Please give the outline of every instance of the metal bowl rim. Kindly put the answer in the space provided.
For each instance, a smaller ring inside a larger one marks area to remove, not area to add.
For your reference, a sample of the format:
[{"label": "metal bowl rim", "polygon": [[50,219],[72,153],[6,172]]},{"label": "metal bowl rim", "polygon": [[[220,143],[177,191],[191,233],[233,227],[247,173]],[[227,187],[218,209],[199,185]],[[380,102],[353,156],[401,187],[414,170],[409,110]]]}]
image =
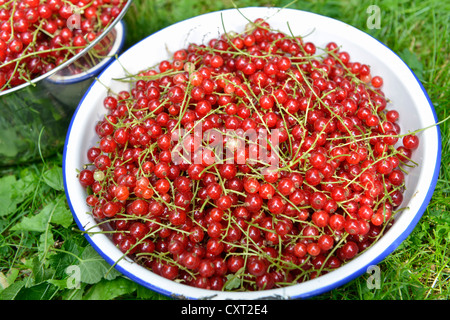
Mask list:
[{"label": "metal bowl rim", "polygon": [[125,4],[120,13],[112,22],[107,28],[105,28],[100,37],[98,37],[79,53],[63,63],[54,68],[53,70],[22,84],[9,89],[4,91],[0,91],[0,97],[14,92],[19,91],[24,88],[35,84],[47,78],[68,66],[77,60],[85,54],[101,41],[116,25],[120,21],[121,21],[128,10],[132,3],[132,0],[127,0],[126,4]]}]

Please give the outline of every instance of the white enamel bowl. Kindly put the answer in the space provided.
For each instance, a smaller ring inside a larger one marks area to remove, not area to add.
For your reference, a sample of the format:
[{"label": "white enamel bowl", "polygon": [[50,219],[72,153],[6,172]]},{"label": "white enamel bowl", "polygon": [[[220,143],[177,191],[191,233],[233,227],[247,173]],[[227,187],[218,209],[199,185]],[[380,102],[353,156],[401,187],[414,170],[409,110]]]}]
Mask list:
[{"label": "white enamel bowl", "polygon": [[[75,113],[67,135],[65,144],[63,170],[67,199],[79,228],[92,231],[87,237],[90,243],[108,263],[113,264],[119,261],[115,267],[126,276],[143,286],[167,296],[190,299],[259,299],[266,298],[301,299],[318,295],[338,287],[366,273],[368,268],[377,264],[398,247],[416,226],[431,199],[439,173],[441,148],[440,133],[435,112],[426,92],[411,70],[397,55],[382,43],[358,29],[336,20],[319,15],[292,9],[262,8],[258,7],[209,13],[177,23],[152,35],[138,43],[120,56],[118,60],[108,66],[86,93]],[[77,180],[77,170],[87,163],[86,150],[97,142],[94,130],[95,124],[106,112],[101,103],[106,94],[105,85],[116,92],[128,88],[126,84],[113,80],[125,75],[124,69],[133,74],[144,68],[154,66],[162,60],[170,58],[169,54],[192,43],[202,44],[226,31],[243,31],[248,21],[264,17],[272,27],[289,34],[289,27],[295,35],[307,35],[305,40],[314,42],[318,47],[323,47],[330,41],[334,41],[351,54],[352,61],[359,61],[370,65],[373,74],[384,77],[384,92],[392,101],[387,108],[395,107],[400,113],[402,133],[422,128],[431,127],[419,133],[420,147],[414,152],[413,160],[420,165],[410,171],[406,183],[407,188],[402,206],[406,208],[383,237],[361,255],[334,271],[304,283],[283,288],[257,292],[219,292],[190,287],[163,278],[127,259],[121,259],[122,254],[104,234],[94,233],[100,230],[91,216],[85,202],[86,193]]]}]

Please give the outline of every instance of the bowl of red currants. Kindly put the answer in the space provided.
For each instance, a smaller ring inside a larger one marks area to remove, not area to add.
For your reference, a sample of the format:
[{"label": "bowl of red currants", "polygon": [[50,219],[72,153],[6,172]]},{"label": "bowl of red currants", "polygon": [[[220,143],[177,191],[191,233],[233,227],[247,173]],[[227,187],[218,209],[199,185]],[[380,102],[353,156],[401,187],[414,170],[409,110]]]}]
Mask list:
[{"label": "bowl of red currants", "polygon": [[125,36],[123,18],[132,2],[124,0],[82,0],[77,3],[58,0],[37,1],[33,0],[0,1],[0,102],[3,114],[0,124],[0,165],[8,165],[32,161],[39,158],[40,154],[49,155],[62,148],[67,128],[74,110],[94,78],[123,48]]},{"label": "bowl of red currants", "polygon": [[432,196],[439,173],[441,146],[437,117],[425,90],[408,66],[388,47],[360,30],[331,18],[293,9],[252,7],[209,13],[177,23],[153,34],[130,48],[104,70],[88,90],[74,114],[66,139],[63,158],[63,175],[68,202],[78,225],[94,248],[113,267],[143,286],[167,296],[180,299],[303,299],[329,291],[371,271],[408,236],[418,223]]},{"label": "bowl of red currants", "polygon": [[74,110],[80,101],[84,93],[94,80],[95,77],[110,63],[114,60],[116,56],[122,51],[125,41],[126,27],[124,21],[118,21],[112,30],[105,35],[92,50],[95,50],[95,55],[91,52],[79,57],[75,62],[48,76],[42,83],[45,88],[48,92],[59,93],[54,95],[54,99]]}]

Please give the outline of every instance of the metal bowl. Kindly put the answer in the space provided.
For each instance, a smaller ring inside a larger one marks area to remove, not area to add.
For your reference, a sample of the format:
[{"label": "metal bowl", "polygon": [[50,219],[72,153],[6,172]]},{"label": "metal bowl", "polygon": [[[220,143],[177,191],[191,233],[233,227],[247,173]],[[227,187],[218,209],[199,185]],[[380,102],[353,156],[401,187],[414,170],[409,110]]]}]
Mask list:
[{"label": "metal bowl", "polygon": [[[48,156],[63,148],[64,140],[71,117],[84,93],[94,79],[114,58],[123,48],[125,36],[125,25],[122,20],[132,2],[128,1],[117,18],[104,30],[102,34],[79,53],[51,71],[28,82],[7,90],[0,92],[0,104],[2,112],[0,119],[0,166],[5,166],[28,162],[36,160],[41,156]],[[73,74],[73,67],[83,59],[98,46],[106,43],[106,40],[109,44],[109,52],[99,61],[85,72]]]},{"label": "metal bowl", "polygon": [[[67,135],[63,158],[63,174],[66,193],[69,204],[79,228],[84,231],[87,239],[105,260],[133,281],[162,294],[182,299],[295,299],[311,297],[336,288],[368,272],[373,272],[376,265],[397,248],[416,226],[432,197],[439,173],[441,157],[441,138],[435,110],[424,88],[409,67],[390,49],[369,35],[340,21],[312,13],[291,9],[267,8],[243,8],[238,11],[234,9],[209,13],[177,23],[152,35],[138,43],[124,53],[102,73],[89,89],[76,111]],[[387,232],[369,248],[353,259],[335,270],[308,281],[282,288],[248,292],[215,291],[196,288],[163,278],[128,258],[123,258],[123,254],[102,230],[86,205],[86,191],[78,181],[77,172],[87,161],[86,151],[98,141],[94,128],[96,122],[104,117],[106,111],[101,103],[108,93],[105,86],[116,92],[129,89],[129,84],[116,80],[128,74],[137,74],[140,70],[151,67],[169,57],[169,52],[174,52],[190,43],[207,44],[209,39],[214,38],[226,31],[243,31],[249,20],[265,17],[272,27],[288,34],[292,29],[295,34],[306,35],[305,40],[314,42],[317,47],[323,47],[332,39],[350,53],[353,60],[370,64],[373,74],[383,75],[384,83],[383,89],[390,102],[386,108],[394,108],[399,111],[401,132],[413,131],[423,128],[428,128],[418,134],[421,140],[420,146],[413,154],[413,160],[419,165],[410,169],[405,181],[406,187],[400,212]]]}]

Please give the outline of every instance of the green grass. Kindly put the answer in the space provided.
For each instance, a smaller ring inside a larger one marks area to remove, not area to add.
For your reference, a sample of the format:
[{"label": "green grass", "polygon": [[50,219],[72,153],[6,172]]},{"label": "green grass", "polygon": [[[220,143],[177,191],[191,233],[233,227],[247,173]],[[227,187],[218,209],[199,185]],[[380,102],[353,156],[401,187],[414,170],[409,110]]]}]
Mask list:
[{"label": "green grass", "polygon": [[[62,150],[57,154],[35,162],[1,169],[0,192],[1,205],[0,212],[0,297],[5,300],[14,299],[50,300],[89,299],[103,300],[120,299],[167,299],[132,282],[116,272],[107,272],[108,266],[89,246],[82,234],[78,232],[67,207],[61,178]],[[428,92],[440,120],[448,117],[450,79],[449,34],[450,3],[437,0],[409,1],[394,0],[375,1],[296,1],[290,7],[313,12],[342,20],[372,35],[388,46],[405,60],[415,72]],[[442,166],[434,195],[422,218],[410,236],[390,255],[380,265],[380,288],[370,288],[370,274],[365,274],[341,287],[313,298],[317,300],[446,300],[450,298],[450,172],[449,123],[445,122],[440,126],[442,134]],[[234,7],[230,1],[146,0],[136,0],[125,18],[128,26],[127,47],[147,36],[178,21],[206,12]],[[366,8],[373,4],[378,5],[381,11],[380,29],[368,29]],[[289,1],[261,1],[235,0],[237,7],[266,5],[281,6],[289,5]],[[70,266],[76,266],[82,271],[80,287],[73,288],[70,280],[77,275],[71,272]]]}]

